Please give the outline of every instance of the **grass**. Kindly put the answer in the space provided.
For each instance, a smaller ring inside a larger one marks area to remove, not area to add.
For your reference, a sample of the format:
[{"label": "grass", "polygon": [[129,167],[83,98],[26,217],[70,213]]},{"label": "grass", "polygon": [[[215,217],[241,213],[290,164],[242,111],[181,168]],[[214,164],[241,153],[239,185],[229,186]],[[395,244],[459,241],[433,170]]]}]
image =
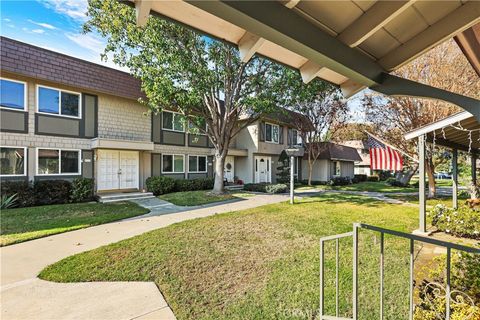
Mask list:
[{"label": "grass", "polygon": [[[154,281],[159,287],[178,319],[310,319],[317,318],[319,295],[319,237],[351,231],[353,222],[363,222],[406,232],[412,231],[417,225],[417,208],[388,204],[360,196],[332,194],[303,199],[294,205],[283,203],[268,205],[248,210],[181,222],[162,229],[158,229],[123,241],[66,258],[44,269],[39,276],[43,279],[60,282],[105,281]],[[385,319],[408,318],[408,241],[400,240],[386,236],[385,274]],[[369,231],[361,231],[359,285],[360,319],[378,319],[378,242]],[[340,277],[340,316],[351,317],[352,250],[351,239],[341,240]],[[326,295],[326,308],[330,314],[334,313],[333,299],[334,243],[328,243],[326,247],[327,260],[325,273],[327,282]]]},{"label": "grass", "polygon": [[177,192],[166,194],[159,196],[160,199],[167,201],[179,206],[191,206],[202,205],[217,202],[241,198],[241,194],[235,195],[230,193],[220,194],[214,194],[209,191],[201,190],[203,191],[197,191]]},{"label": "grass", "polygon": [[327,185],[307,186],[302,186],[295,189],[298,190],[309,190],[313,189],[326,190],[340,190],[347,191],[374,192],[387,193],[410,192],[418,192],[418,188],[408,187],[397,187],[391,186],[385,182],[369,182],[367,181],[344,186],[331,186]]},{"label": "grass", "polygon": [[0,246],[3,246],[74,230],[88,227],[144,214],[150,211],[130,202],[119,202],[110,204],[90,203],[84,203],[52,205],[1,210],[0,215],[1,222],[0,229]]},{"label": "grass", "polygon": [[[452,207],[452,200],[451,196],[448,196],[444,197],[439,197],[428,199],[427,200],[427,206],[434,206],[438,204],[442,204],[448,207]],[[418,204],[419,202],[418,195],[389,195],[388,197],[403,201],[409,203]],[[469,198],[467,196],[463,196],[463,197],[459,195],[458,199],[458,203],[460,204],[464,202],[464,201]]]}]

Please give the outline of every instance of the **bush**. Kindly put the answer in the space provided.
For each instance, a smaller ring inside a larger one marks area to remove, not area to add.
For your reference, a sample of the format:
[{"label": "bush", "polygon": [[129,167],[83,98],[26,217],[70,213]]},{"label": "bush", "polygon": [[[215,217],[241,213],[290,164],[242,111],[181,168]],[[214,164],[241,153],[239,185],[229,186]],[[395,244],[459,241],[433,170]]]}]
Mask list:
[{"label": "bush", "polygon": [[476,239],[480,239],[480,214],[476,211],[464,206],[456,209],[449,208],[441,204],[437,204],[429,213],[432,217],[432,225],[436,226],[440,230],[452,234],[456,236],[467,237]]},{"label": "bush", "polygon": [[330,180],[329,185],[334,186],[342,186],[352,184],[352,179],[351,181],[350,177],[335,177]]},{"label": "bush", "polygon": [[392,177],[392,173],[389,171],[379,171],[378,174],[379,180],[382,181],[386,181],[387,179]]},{"label": "bush", "polygon": [[[326,185],[329,183],[326,181],[320,181],[312,180],[311,183],[313,185]],[[308,180],[304,179],[306,180],[302,180],[301,183],[304,185],[308,185]]]},{"label": "bush", "polygon": [[175,184],[174,191],[176,192],[193,191],[202,190],[213,189],[214,183],[214,178],[200,178],[196,179],[190,179],[192,180],[184,179],[179,179],[175,180]]},{"label": "bush", "polygon": [[288,186],[285,184],[281,184],[261,183],[251,183],[249,184],[245,184],[244,189],[244,190],[249,191],[255,192],[270,193],[284,193],[288,191]]},{"label": "bush", "polygon": [[33,189],[32,184],[27,181],[2,181],[0,186],[0,190],[1,194],[10,197],[16,194],[16,206],[21,207],[27,207],[35,205],[35,194]]},{"label": "bush", "polygon": [[73,180],[70,198],[72,202],[83,202],[90,201],[93,199],[94,189],[94,180],[92,179],[85,178],[81,177],[83,178],[77,178]]},{"label": "bush", "polygon": [[173,191],[175,187],[175,179],[172,178],[167,176],[154,176],[147,178],[146,182],[147,190],[152,193],[156,196],[161,195],[167,193],[173,192]]},{"label": "bush", "polygon": [[367,175],[365,174],[355,174],[353,179],[353,183],[363,182],[367,181]]},{"label": "bush", "polygon": [[400,181],[395,178],[391,177],[393,178],[388,178],[385,182],[391,186],[398,187],[405,187],[406,185]]},{"label": "bush", "polygon": [[68,181],[64,180],[39,180],[34,183],[35,203],[37,205],[62,204],[70,202],[70,198],[72,187],[72,183]]},{"label": "bush", "polygon": [[372,176],[368,176],[367,179],[367,181],[372,182],[378,182],[380,181],[379,176],[373,175]]}]

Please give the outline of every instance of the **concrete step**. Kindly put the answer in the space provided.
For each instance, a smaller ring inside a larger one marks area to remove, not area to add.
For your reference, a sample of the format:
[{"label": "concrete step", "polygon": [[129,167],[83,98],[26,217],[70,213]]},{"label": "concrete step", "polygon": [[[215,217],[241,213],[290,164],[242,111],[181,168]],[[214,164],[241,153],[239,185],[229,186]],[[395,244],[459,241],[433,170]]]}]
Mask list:
[{"label": "concrete step", "polygon": [[225,186],[225,189],[231,191],[243,190],[244,189],[244,185],[228,185],[230,186]]},{"label": "concrete step", "polygon": [[132,192],[128,193],[114,193],[102,194],[98,195],[98,201],[102,203],[116,202],[121,201],[125,201],[141,199],[153,198],[154,197],[153,193],[149,192]]}]

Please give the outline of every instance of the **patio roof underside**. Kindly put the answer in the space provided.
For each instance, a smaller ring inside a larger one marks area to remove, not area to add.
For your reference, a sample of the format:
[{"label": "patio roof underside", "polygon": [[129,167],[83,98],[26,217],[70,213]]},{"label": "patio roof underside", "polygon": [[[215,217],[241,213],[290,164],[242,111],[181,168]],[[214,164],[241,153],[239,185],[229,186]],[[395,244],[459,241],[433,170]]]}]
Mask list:
[{"label": "patio roof underside", "polygon": [[[469,150],[473,153],[479,154],[480,148],[480,128],[480,124],[473,116],[447,126],[442,129],[437,129],[426,133],[427,141],[431,142],[431,144],[435,138],[435,144],[468,152]],[[462,130],[462,128],[466,130],[478,130],[471,133],[471,140],[469,137],[469,131]]]},{"label": "patio roof underside", "polygon": [[238,46],[243,59],[247,60],[255,53],[300,70],[303,80],[308,82],[317,77],[340,86],[345,96],[349,97],[366,87],[388,95],[404,95],[438,99],[457,104],[480,119],[480,101],[474,99],[393,76],[389,74],[433,47],[459,34],[480,22],[480,1],[355,1],[309,1],[303,0],[275,1],[165,1],[130,0],[137,10],[137,23],[144,24],[150,13],[166,17]]}]

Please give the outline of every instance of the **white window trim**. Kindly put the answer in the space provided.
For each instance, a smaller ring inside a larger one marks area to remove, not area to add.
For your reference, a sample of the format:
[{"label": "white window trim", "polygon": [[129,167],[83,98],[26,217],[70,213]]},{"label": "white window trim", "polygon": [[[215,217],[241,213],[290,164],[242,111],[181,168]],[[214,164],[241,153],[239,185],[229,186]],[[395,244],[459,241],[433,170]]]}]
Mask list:
[{"label": "white window trim", "polygon": [[[61,89],[59,88],[51,87],[43,85],[38,85],[37,83],[36,88],[36,113],[41,114],[54,116],[67,118],[80,119],[82,118],[82,94],[78,92]],[[59,93],[59,97],[58,108],[59,112],[58,114],[45,112],[41,112],[39,109],[39,90],[40,88],[44,88],[53,90],[57,90]],[[78,95],[79,97],[79,105],[78,116],[74,116],[66,115],[61,114],[61,92],[69,93]]]},{"label": "white window trim", "polygon": [[1,106],[0,105],[0,109],[10,110],[22,112],[27,112],[28,110],[28,103],[27,99],[28,95],[27,93],[28,89],[28,85],[27,82],[18,80],[16,80],[4,77],[0,77],[0,80],[5,80],[13,82],[20,83],[24,85],[24,108],[22,109],[18,109]]},{"label": "white window trim", "polygon": [[[266,122],[265,125],[265,142],[267,143],[276,144],[280,144],[280,126],[276,124]],[[273,127],[277,127],[278,129],[278,141],[276,142],[272,140],[273,141],[268,141],[267,138],[266,129],[267,131],[266,126],[267,124],[272,126],[272,133],[271,135],[273,139]]]},{"label": "white window trim", "polygon": [[27,147],[15,146],[5,146],[1,145],[0,148],[9,148],[20,149],[24,149],[24,173],[22,174],[0,174],[0,177],[22,177],[27,175],[27,171],[28,161],[27,162],[28,152]]},{"label": "white window trim", "polygon": [[[161,173],[164,174],[180,174],[185,173],[185,155],[183,154],[162,154],[161,157]],[[172,156],[172,172],[167,172],[163,170],[163,157],[165,156]],[[176,172],[175,169],[175,165],[174,156],[182,156],[183,160],[183,171],[179,172],[181,171]]]},{"label": "white window trim", "polygon": [[[55,148],[41,147],[37,147],[36,150],[36,175],[39,176],[66,176],[77,175],[81,175],[82,153],[80,149],[71,149]],[[55,150],[59,151],[59,173],[51,173],[47,174],[39,173],[39,152],[40,148],[42,150]],[[77,151],[79,156],[78,161],[78,169],[76,173],[61,173],[61,151]]]},{"label": "white window trim", "polygon": [[[162,129],[162,130],[166,131],[179,132],[185,133],[186,129],[185,127],[186,127],[185,123],[183,123],[183,130],[176,130],[174,127],[174,119],[175,115],[178,115],[183,116],[181,113],[172,111],[162,111],[161,123]],[[173,114],[172,121],[172,129],[166,128],[164,128],[163,115],[163,113],[171,113]]]},{"label": "white window trim", "polygon": [[[207,156],[203,155],[188,155],[188,173],[207,173],[208,161]],[[197,157],[197,171],[191,171],[190,168],[190,157]],[[199,158],[201,157],[205,158],[205,162],[206,166],[205,167],[205,171],[198,171],[199,165]]]}]

